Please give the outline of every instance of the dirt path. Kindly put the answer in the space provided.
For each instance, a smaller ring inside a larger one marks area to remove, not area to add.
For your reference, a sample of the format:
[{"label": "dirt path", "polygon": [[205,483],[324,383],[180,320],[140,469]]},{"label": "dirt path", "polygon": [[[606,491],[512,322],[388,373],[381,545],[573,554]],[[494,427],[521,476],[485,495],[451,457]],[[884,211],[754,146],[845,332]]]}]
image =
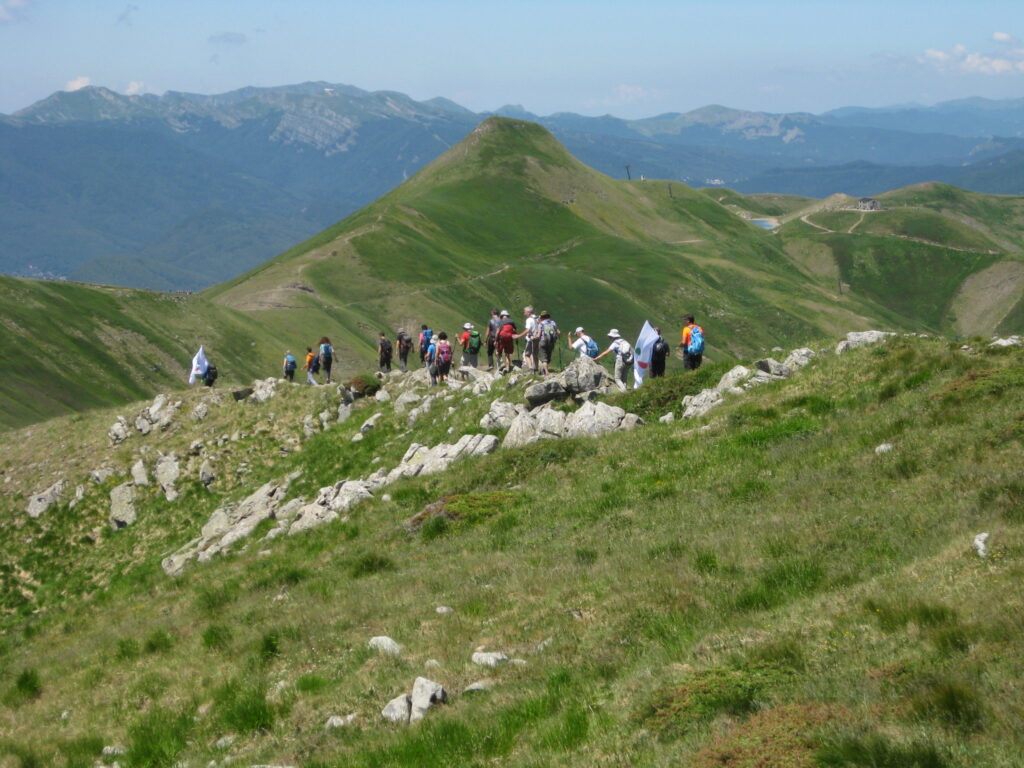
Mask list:
[{"label": "dirt path", "polygon": [[812,222],[808,218],[810,214],[805,214],[800,217],[800,220],[809,225],[813,227],[826,233],[833,233],[833,231],[825,227],[819,225]]},{"label": "dirt path", "polygon": [[864,221],[865,216],[865,212],[861,211],[860,216],[857,221],[852,224],[847,231],[847,233],[852,234],[857,227]]}]

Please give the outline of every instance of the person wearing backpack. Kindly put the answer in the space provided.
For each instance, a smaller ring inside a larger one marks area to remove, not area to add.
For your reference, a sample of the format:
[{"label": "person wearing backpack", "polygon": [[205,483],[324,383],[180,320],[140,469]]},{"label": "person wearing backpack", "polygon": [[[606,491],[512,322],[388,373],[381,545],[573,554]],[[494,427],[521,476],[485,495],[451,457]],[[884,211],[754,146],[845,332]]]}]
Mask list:
[{"label": "person wearing backpack", "polygon": [[483,343],[483,339],[472,323],[467,322],[464,326],[464,330],[460,337],[463,350],[462,359],[462,364],[470,366],[474,368],[478,367],[478,355]]},{"label": "person wearing backpack", "polygon": [[667,358],[670,348],[666,340],[662,337],[660,327],[655,327],[657,338],[652,347],[651,359],[649,373],[650,378],[664,377]]},{"label": "person wearing backpack", "polygon": [[421,365],[425,366],[429,365],[427,358],[427,351],[432,344],[433,338],[433,331],[426,324],[422,324],[419,336],[419,348]]},{"label": "person wearing backpack", "polygon": [[488,361],[488,370],[493,370],[495,365],[495,350],[497,342],[497,334],[501,323],[499,310],[495,308],[491,310],[491,315],[488,321],[487,326],[486,338]]},{"label": "person wearing backpack", "polygon": [[[594,358],[598,355],[600,351],[596,343],[590,336],[586,334],[583,327],[577,327],[574,332],[569,332],[567,336],[567,342],[569,349],[575,351],[578,357],[589,357]],[[576,338],[572,338],[575,334]]]},{"label": "person wearing backpack", "polygon": [[615,361],[614,380],[617,387],[622,391],[626,391],[628,374],[633,365],[633,352],[632,347],[628,341],[622,337],[617,329],[611,329],[607,335],[613,340],[607,349],[594,359],[599,359],[611,353],[615,353]]},{"label": "person wearing backpack", "polygon": [[[498,360],[499,372],[512,372],[512,355],[514,351],[517,330],[515,324],[510,317],[510,313],[504,309],[500,314],[500,322],[496,337],[496,351]],[[501,365],[504,358],[504,366]]]},{"label": "person wearing backpack", "polygon": [[539,318],[533,311],[533,307],[530,305],[523,308],[525,328],[523,332],[517,334],[513,337],[517,339],[525,337],[525,343],[523,357],[523,368],[529,370],[533,373],[537,373],[539,352]]},{"label": "person wearing backpack", "polygon": [[453,349],[449,341],[446,333],[443,331],[438,334],[438,339],[435,346],[434,359],[437,371],[437,379],[439,383],[443,383],[447,381],[453,360]]},{"label": "person wearing backpack", "polygon": [[549,375],[549,367],[551,356],[560,333],[556,323],[552,320],[548,311],[544,310],[540,314],[540,319],[538,325],[538,336],[539,342],[538,347],[540,367],[544,376]]},{"label": "person wearing backpack", "polygon": [[307,373],[307,384],[315,386],[318,385],[314,375],[320,371],[320,362],[319,357],[313,351],[311,347],[307,347],[304,369]]},{"label": "person wearing backpack", "polygon": [[379,367],[381,371],[387,372],[391,372],[391,364],[393,353],[393,347],[385,332],[381,331],[379,335],[378,348],[378,353]]},{"label": "person wearing backpack", "polygon": [[318,354],[320,365],[325,374],[325,383],[331,383],[331,370],[334,358],[334,352],[333,347],[328,337],[324,336],[319,341]]},{"label": "person wearing backpack", "polygon": [[294,382],[294,376],[297,365],[297,361],[293,354],[287,349],[283,361],[283,371],[285,379],[290,382]]},{"label": "person wearing backpack", "polygon": [[413,344],[412,338],[406,333],[404,329],[399,329],[396,340],[397,344],[400,366],[401,370],[405,373],[408,369],[408,356]]},{"label": "person wearing backpack", "polygon": [[218,371],[216,367],[212,362],[208,362],[207,368],[202,377],[202,380],[205,386],[212,387],[218,377]]},{"label": "person wearing backpack", "polygon": [[684,326],[681,332],[681,341],[679,346],[683,351],[684,370],[695,370],[700,367],[705,344],[703,329],[696,324],[693,314],[684,315]]}]

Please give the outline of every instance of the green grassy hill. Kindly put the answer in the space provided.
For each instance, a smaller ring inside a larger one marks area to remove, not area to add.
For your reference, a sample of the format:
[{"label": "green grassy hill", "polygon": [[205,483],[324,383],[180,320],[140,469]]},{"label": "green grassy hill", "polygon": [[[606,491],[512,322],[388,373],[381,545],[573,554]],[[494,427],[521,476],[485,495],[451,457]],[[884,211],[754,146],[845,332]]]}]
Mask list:
[{"label": "green grassy hill", "polygon": [[[301,450],[278,450],[302,434],[302,416],[337,404],[333,390],[287,387],[265,404],[212,403],[206,421],[189,420],[187,411],[211,393],[190,392],[172,429],[105,447],[112,410],[18,431],[0,449],[6,492],[0,500],[3,608],[0,618],[0,759],[7,768],[93,766],[104,746],[123,746],[122,767],[265,763],[321,768],[340,766],[903,766],[1011,768],[1020,764],[1024,643],[1024,492],[1020,480],[1024,383],[1021,350],[965,352],[943,340],[914,338],[819,358],[791,378],[733,397],[703,420],[659,425],[656,418],[727,370],[725,364],[667,377],[617,400],[649,421],[636,432],[545,442],[462,461],[441,474],[407,479],[313,532],[239,544],[233,555],[193,564],[176,580],[163,575],[158,561],[196,534],[214,508],[299,468],[288,499],[393,464],[413,441],[430,444],[472,431],[493,397],[522,398],[519,388],[468,400],[460,392],[414,425],[374,399],[357,401],[352,420],[301,440]],[[190,467],[178,482],[182,497],[170,504],[151,488],[138,488],[138,521],[118,531],[107,526],[108,492],[123,476],[91,484],[83,473],[104,463],[121,468],[171,449],[184,458],[197,438],[219,472],[208,492]],[[445,685],[451,698],[414,727],[387,724],[379,710],[420,674]],[[69,482],[87,486],[83,501],[28,519],[22,507],[44,479],[45,458],[58,459]],[[439,500],[449,514],[411,532],[404,522]],[[480,648],[523,660],[490,670],[470,663]],[[374,653],[366,643],[387,634],[403,646],[399,657]],[[362,420],[380,412],[380,422],[360,443],[350,439]],[[357,717],[338,731],[324,728],[329,716]],[[984,559],[971,546],[982,531],[990,534]],[[462,693],[469,682],[490,680],[487,692]]]}]

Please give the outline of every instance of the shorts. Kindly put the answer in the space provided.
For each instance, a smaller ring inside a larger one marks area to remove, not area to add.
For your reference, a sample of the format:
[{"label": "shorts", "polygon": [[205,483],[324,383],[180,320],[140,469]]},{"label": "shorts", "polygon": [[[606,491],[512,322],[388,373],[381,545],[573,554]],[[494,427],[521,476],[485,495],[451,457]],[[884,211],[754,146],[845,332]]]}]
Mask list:
[{"label": "shorts", "polygon": [[539,348],[540,356],[540,360],[545,363],[550,363],[552,353],[555,345],[552,343],[548,345],[541,343]]},{"label": "shorts", "polygon": [[499,354],[514,354],[514,340],[510,337],[499,337],[496,341],[496,349]]}]

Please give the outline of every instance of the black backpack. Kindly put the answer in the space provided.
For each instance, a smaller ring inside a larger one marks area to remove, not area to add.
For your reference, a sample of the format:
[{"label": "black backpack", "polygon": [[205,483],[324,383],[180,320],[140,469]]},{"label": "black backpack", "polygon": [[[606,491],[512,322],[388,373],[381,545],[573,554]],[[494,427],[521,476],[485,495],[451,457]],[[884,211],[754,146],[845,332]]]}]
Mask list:
[{"label": "black backpack", "polygon": [[209,364],[203,376],[204,383],[208,386],[212,386],[218,377],[218,372],[216,366],[212,364]]},{"label": "black backpack", "polygon": [[660,358],[666,357],[669,351],[669,344],[660,336],[653,346],[652,353],[653,357],[661,359]]},{"label": "black backpack", "polygon": [[390,340],[386,337],[381,339],[380,343],[381,353],[385,358],[390,358],[392,355],[392,344]]},{"label": "black backpack", "polygon": [[320,355],[315,355],[312,361],[310,370],[312,374],[316,374],[320,372],[321,364]]}]

